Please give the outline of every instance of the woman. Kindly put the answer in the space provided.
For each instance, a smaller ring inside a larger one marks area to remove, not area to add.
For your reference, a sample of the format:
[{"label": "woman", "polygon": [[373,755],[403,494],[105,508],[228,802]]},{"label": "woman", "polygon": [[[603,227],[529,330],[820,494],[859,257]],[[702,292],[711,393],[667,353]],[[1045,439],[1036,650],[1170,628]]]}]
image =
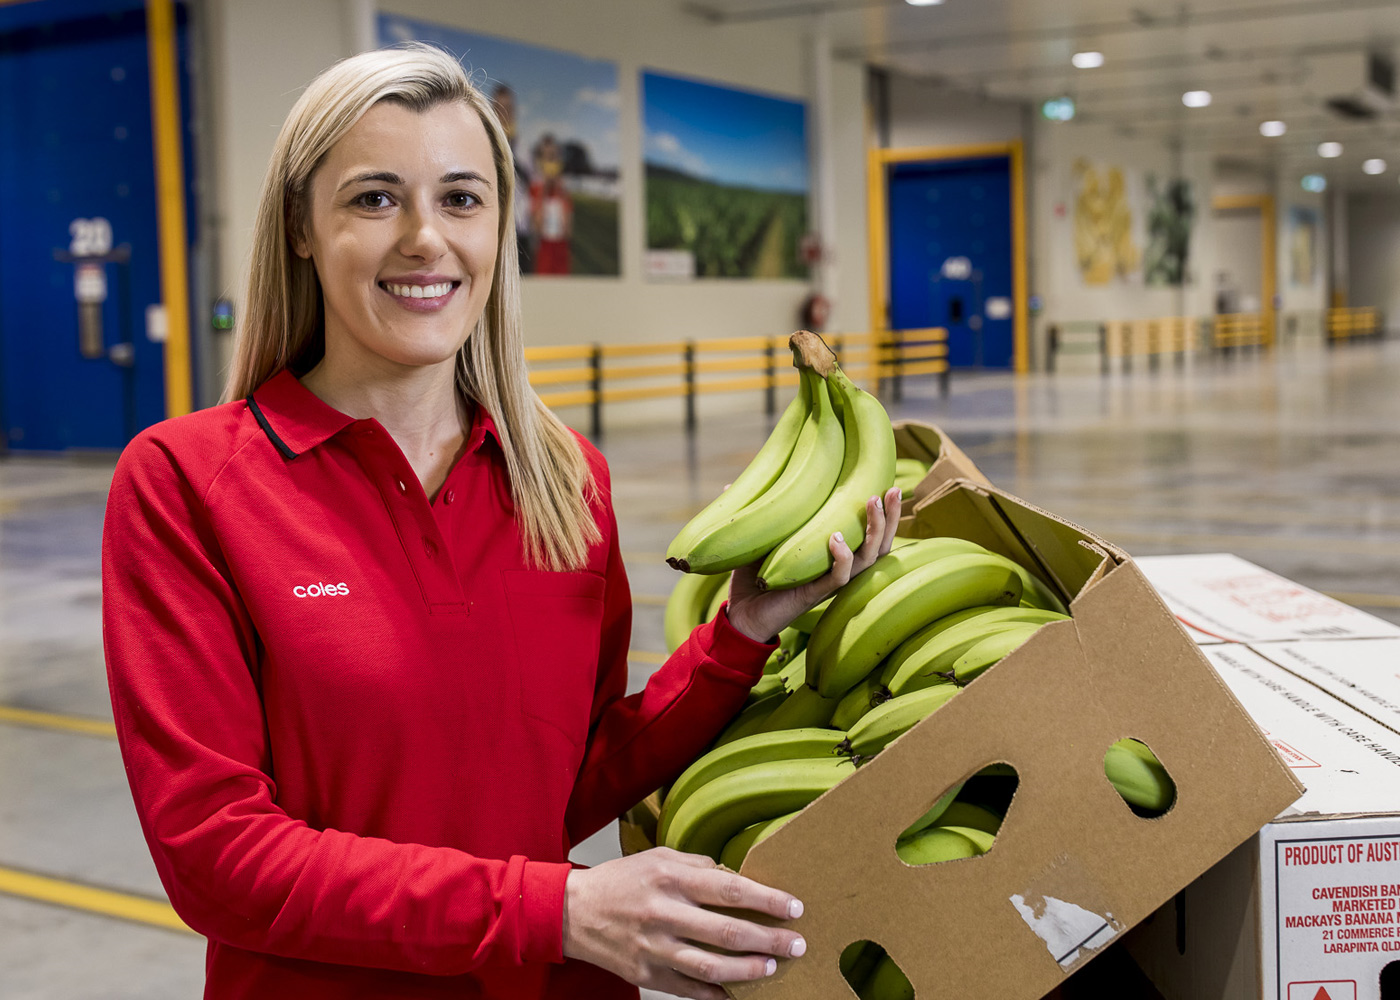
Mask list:
[{"label": "woman", "polygon": [[712,905],[788,918],[801,912],[791,896],[717,869],[708,859],[658,849],[583,870],[568,865],[568,850],[687,765],[742,702],[781,628],[890,546],[898,492],[868,507],[869,531],[857,554],[833,538],[834,571],[797,592],[757,593],[753,568],[735,574],[726,611],[693,634],[639,694],[624,698],[631,607],[603,458],[547,411],[528,387],[521,345],[510,148],[493,111],[450,57],[423,46],[358,55],[324,72],[297,102],[278,138],[262,195],[240,338],[226,404],[152,427],[131,443],[114,475],[104,536],[104,639],[118,732],[142,826],[172,905],[209,942],[206,998],[635,997],[629,982],[694,997],[723,997],[715,983],[759,978],[804,948],[795,932],[715,913]]}]

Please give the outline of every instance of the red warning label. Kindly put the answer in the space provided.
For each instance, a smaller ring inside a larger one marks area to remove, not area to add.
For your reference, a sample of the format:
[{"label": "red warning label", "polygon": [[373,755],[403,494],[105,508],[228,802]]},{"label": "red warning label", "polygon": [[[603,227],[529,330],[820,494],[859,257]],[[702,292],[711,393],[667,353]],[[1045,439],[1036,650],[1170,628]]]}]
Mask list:
[{"label": "red warning label", "polygon": [[1357,986],[1355,981],[1305,982],[1295,982],[1288,985],[1288,1000],[1357,1000]]}]

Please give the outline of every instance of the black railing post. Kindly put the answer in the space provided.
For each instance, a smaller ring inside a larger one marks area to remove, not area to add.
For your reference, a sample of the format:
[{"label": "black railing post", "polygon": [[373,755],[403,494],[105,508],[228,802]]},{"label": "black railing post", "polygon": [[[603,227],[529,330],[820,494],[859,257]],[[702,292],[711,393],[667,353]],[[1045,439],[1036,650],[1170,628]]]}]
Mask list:
[{"label": "black railing post", "polygon": [[695,398],[696,394],[696,350],[694,340],[686,340],[684,348],[685,413],[687,434],[693,435],[697,427]]},{"label": "black railing post", "polygon": [[1057,355],[1059,348],[1059,324],[1051,324],[1047,331],[1047,363],[1046,367],[1047,373],[1053,374],[1055,372]]},{"label": "black railing post", "polygon": [[603,388],[602,365],[603,350],[601,344],[593,343],[590,356],[592,397],[591,410],[591,438],[596,441],[601,439],[602,433],[602,398]]},{"label": "black railing post", "polygon": [[1108,325],[1105,323],[1099,325],[1099,339],[1101,362],[1101,375],[1105,376],[1109,374],[1110,367],[1108,351]]},{"label": "black railing post", "polygon": [[772,418],[776,412],[776,381],[775,352],[773,343],[770,338],[766,343],[764,351],[765,355],[765,412],[767,417]]}]

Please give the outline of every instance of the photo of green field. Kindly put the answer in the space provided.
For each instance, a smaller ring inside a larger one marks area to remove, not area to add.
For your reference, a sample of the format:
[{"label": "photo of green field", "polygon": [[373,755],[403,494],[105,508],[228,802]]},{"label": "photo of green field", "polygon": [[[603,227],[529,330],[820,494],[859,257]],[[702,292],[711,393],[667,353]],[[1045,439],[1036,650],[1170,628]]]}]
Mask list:
[{"label": "photo of green field", "polygon": [[655,274],[669,278],[805,279],[808,273],[798,249],[809,228],[805,106],[799,101],[645,71],[643,78],[647,266],[657,263]]},{"label": "photo of green field", "polygon": [[710,182],[657,164],[646,164],[647,199],[647,245],[649,249],[685,249],[694,255],[696,277],[806,278],[807,270],[798,253],[799,240],[807,228],[807,200],[804,195],[752,189]]}]

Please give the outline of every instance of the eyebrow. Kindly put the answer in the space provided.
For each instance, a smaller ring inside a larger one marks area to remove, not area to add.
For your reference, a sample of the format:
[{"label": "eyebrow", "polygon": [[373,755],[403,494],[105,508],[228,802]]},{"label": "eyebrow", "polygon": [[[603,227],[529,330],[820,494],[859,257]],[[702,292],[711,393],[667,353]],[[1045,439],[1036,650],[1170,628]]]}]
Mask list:
[{"label": "eyebrow", "polygon": [[[406,183],[401,176],[389,171],[373,171],[355,175],[344,182],[337,190],[341,190],[355,184],[367,182],[379,182],[391,185],[402,186]],[[447,172],[440,179],[439,183],[448,184],[463,181],[477,181],[490,188],[492,183],[483,175],[475,171],[465,170]]]}]

